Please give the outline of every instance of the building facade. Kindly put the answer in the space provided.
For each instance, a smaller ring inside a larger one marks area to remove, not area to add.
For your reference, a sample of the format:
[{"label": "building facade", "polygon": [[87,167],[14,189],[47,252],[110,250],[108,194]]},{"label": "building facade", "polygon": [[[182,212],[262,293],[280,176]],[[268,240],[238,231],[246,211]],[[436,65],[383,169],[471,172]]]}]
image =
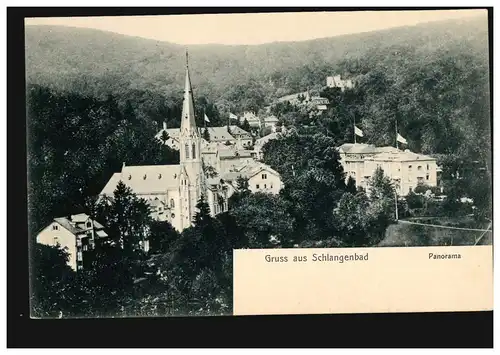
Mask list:
[{"label": "building facade", "polygon": [[55,218],[48,226],[44,228],[37,234],[36,239],[37,243],[50,246],[58,246],[67,250],[69,257],[68,264],[74,271],[82,270],[84,266],[86,252],[93,250],[99,239],[109,237],[100,223],[92,219],[87,215],[83,213],[64,217]]},{"label": "building facade", "polygon": [[336,75],[334,76],[330,76],[326,78],[326,83],[327,87],[332,88],[340,88],[342,92],[346,90],[344,89],[351,89],[355,86],[354,85],[353,81],[349,79],[345,80],[343,78],[342,80],[340,75]]},{"label": "building facade", "polygon": [[437,186],[437,179],[438,167],[435,158],[420,154],[414,153],[408,150],[402,151],[394,147],[376,147],[371,144],[345,144],[339,147],[340,161],[346,174],[346,179],[352,177],[356,182],[356,186],[362,187],[369,192],[369,186],[368,182],[373,175],[377,168],[382,168],[385,175],[389,177],[396,187],[397,191],[399,195],[406,195],[415,189],[418,185]]}]

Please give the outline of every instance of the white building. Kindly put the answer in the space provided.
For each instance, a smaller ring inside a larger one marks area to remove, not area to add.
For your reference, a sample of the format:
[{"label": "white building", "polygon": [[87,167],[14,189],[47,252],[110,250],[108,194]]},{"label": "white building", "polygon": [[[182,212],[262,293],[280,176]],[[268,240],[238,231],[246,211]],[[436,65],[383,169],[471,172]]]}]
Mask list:
[{"label": "white building", "polygon": [[342,92],[346,90],[344,89],[350,89],[354,87],[354,85],[353,81],[349,79],[345,80],[341,79],[341,75],[336,75],[334,76],[330,76],[326,78],[327,83],[327,87],[332,88],[340,88]]},{"label": "white building", "polygon": [[356,181],[356,185],[364,188],[368,191],[368,182],[378,167],[382,168],[385,175],[391,179],[397,188],[398,194],[405,195],[414,190],[418,185],[423,184],[430,186],[437,186],[437,175],[438,169],[435,158],[428,156],[411,152],[408,150],[402,151],[394,147],[378,147],[368,144],[361,144],[345,144],[339,147],[340,161],[346,174],[346,179],[350,176]]},{"label": "white building", "polygon": [[69,255],[68,265],[75,271],[83,269],[86,252],[94,249],[97,239],[109,237],[100,223],[90,218],[87,214],[82,213],[65,217],[54,218],[54,220],[37,234],[36,239],[37,243],[50,246],[59,246],[66,249]]},{"label": "white building", "polygon": [[222,175],[222,179],[230,183],[235,191],[237,187],[237,177],[242,177],[248,179],[249,189],[252,193],[260,192],[263,193],[278,194],[283,187],[283,184],[280,177],[280,174],[265,164],[253,161],[252,161],[247,164],[243,164],[235,167]]},{"label": "white building", "polygon": [[[228,130],[227,126],[199,128],[202,144],[202,149],[210,143],[214,143],[219,146],[225,145],[229,143],[235,145],[237,145],[242,148],[248,147],[252,145],[252,137],[250,133],[235,125],[230,125]],[[166,145],[173,149],[178,150],[180,149],[180,143],[179,138],[180,132],[180,128],[173,128],[167,129],[164,122],[163,128],[156,134],[155,138],[159,140]],[[207,141],[203,138],[205,129],[208,131],[209,137],[209,141]],[[168,136],[168,140],[163,141],[164,132],[166,132]]]},{"label": "white building", "polygon": [[259,117],[253,112],[247,112],[244,112],[243,116],[240,119],[240,123],[241,125],[244,121],[246,119],[250,126],[250,127],[259,128],[261,127],[261,121]]}]

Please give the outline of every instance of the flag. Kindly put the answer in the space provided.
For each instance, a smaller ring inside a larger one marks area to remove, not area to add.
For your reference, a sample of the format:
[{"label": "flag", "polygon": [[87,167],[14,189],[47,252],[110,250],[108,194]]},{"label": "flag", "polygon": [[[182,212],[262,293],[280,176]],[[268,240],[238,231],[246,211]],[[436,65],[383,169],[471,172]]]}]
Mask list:
[{"label": "flag", "polygon": [[238,117],[232,113],[230,113],[229,116],[229,118],[234,119],[238,119]]},{"label": "flag", "polygon": [[360,136],[358,137],[363,137],[364,135],[363,136],[363,131],[357,127],[355,125],[354,127],[354,131],[355,135]]},{"label": "flag", "polygon": [[397,136],[397,141],[403,144],[407,144],[407,140],[404,138],[398,133]]},{"label": "flag", "polygon": [[210,121],[206,114],[204,114],[204,119],[206,122],[210,122]]}]

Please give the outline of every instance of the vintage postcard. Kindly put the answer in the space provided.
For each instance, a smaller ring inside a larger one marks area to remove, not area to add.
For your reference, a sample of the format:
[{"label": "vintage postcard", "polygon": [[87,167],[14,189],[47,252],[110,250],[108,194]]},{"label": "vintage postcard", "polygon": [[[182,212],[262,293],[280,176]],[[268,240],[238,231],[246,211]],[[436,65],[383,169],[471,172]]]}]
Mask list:
[{"label": "vintage postcard", "polygon": [[490,98],[489,27],[487,10],[415,10],[399,11],[302,12],[90,17],[28,18],[25,23],[31,318],[70,318],[333,313],[464,311],[491,310],[493,305],[492,202],[492,126]]}]

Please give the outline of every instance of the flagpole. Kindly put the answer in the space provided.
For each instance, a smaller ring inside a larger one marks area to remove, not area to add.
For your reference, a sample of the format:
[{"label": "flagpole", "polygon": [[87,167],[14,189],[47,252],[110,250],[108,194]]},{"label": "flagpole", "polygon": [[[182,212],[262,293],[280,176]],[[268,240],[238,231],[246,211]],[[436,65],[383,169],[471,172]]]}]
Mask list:
[{"label": "flagpole", "polygon": [[353,115],[354,129],[354,144],[356,144],[356,132],[355,119],[355,115]]},{"label": "flagpole", "polygon": [[396,138],[396,148],[399,149],[398,146],[398,138],[397,140],[398,136],[397,138],[398,133],[397,124],[397,116],[395,119]]}]

